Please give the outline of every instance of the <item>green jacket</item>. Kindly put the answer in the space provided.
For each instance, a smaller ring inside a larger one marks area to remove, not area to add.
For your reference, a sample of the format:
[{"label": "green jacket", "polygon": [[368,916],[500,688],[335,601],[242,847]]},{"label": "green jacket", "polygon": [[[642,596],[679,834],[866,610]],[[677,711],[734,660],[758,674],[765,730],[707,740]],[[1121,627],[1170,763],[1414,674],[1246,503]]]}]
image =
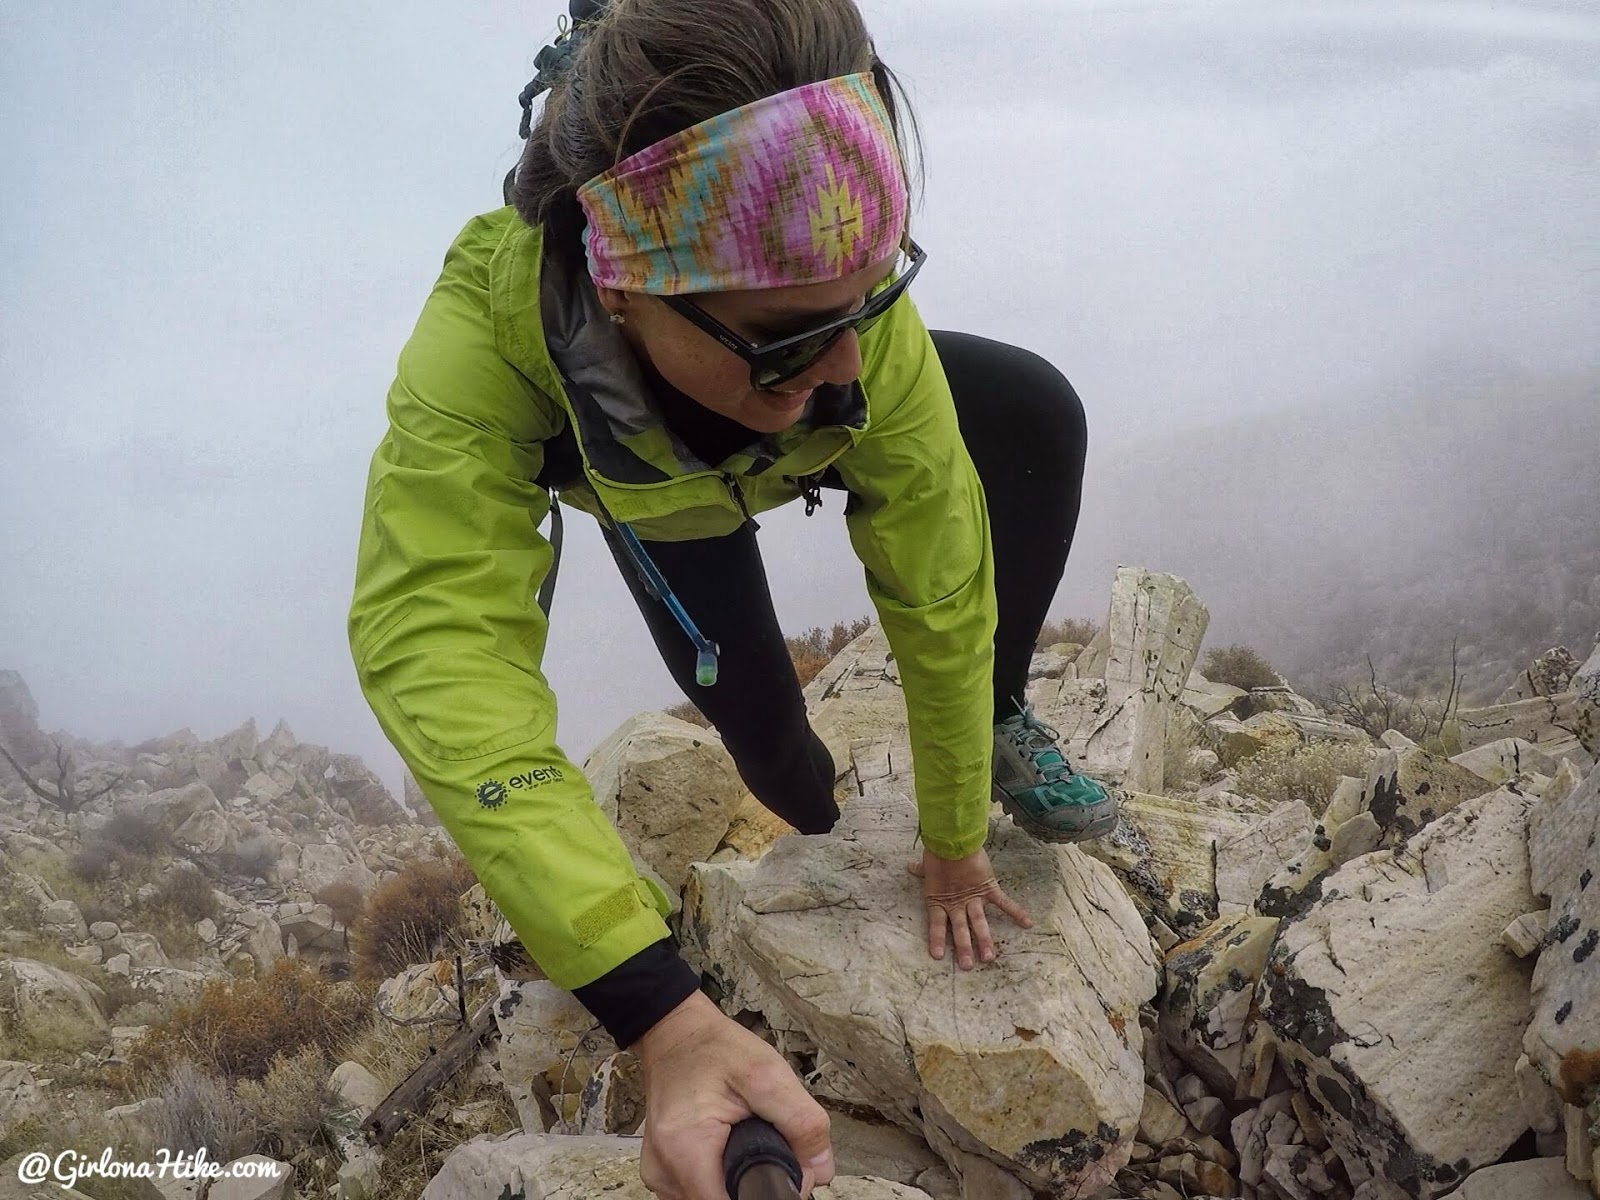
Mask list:
[{"label": "green jacket", "polygon": [[731,533],[746,517],[799,497],[798,479],[832,465],[855,497],[846,527],[899,668],[907,703],[923,844],[936,855],[961,858],[985,844],[989,809],[994,603],[990,539],[982,490],[958,431],[950,391],[930,338],[908,296],[862,338],[863,371],[856,387],[818,390],[812,417],[711,468],[699,462],[655,417],[635,361],[613,325],[600,317],[594,287],[542,253],[542,235],[507,208],[473,219],[458,236],[400,360],[388,400],[389,427],[371,462],[348,632],[361,686],[378,720],[477,876],[548,978],[567,990],[583,986],[665,936],[669,901],[654,883],[641,879],[583,776],[555,743],[556,701],[540,669],[548,628],[535,594],[551,566],[552,548],[537,530],[551,504],[539,476],[565,445],[571,470],[557,485],[564,502],[629,523],[646,542]]}]

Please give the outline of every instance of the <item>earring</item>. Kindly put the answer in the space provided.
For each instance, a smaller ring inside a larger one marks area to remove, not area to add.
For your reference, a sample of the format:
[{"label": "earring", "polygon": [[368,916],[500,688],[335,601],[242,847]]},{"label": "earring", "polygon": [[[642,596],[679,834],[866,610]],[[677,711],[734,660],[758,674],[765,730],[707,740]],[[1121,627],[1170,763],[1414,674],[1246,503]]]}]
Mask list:
[{"label": "earring", "polygon": [[625,323],[625,317],[620,313],[609,313],[609,318],[610,322],[616,325],[621,325]]}]

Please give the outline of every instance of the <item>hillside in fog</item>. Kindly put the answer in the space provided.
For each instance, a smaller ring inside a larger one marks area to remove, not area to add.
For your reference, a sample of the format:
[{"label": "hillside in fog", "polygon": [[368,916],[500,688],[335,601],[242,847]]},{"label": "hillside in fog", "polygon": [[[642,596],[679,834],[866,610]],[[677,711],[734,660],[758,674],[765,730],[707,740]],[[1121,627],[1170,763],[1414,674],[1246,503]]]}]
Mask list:
[{"label": "hillside in fog", "polygon": [[1561,643],[1583,658],[1600,629],[1600,376],[1518,379],[1503,376],[1471,379],[1419,394],[1355,397],[1346,405],[1243,420],[1134,446],[1116,446],[1105,415],[1091,450],[1083,519],[1069,577],[1099,585],[1121,562],[1172,571],[1188,579],[1213,612],[1208,646],[1239,640],[1256,645],[1302,687],[1365,670],[1369,652],[1383,681],[1406,689],[1448,685],[1451,638],[1457,637],[1466,698],[1490,701],[1534,655]]}]

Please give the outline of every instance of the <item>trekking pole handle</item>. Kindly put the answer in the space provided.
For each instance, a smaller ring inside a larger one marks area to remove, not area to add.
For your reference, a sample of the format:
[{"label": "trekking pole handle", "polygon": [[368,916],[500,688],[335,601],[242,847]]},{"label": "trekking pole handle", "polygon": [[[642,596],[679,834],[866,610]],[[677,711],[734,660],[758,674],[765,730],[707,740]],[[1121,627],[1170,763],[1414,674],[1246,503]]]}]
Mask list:
[{"label": "trekking pole handle", "polygon": [[[730,1200],[786,1200],[800,1195],[803,1177],[799,1163],[788,1143],[773,1125],[759,1117],[751,1116],[732,1127],[724,1153],[725,1182]],[[757,1172],[756,1181],[766,1184],[766,1190],[749,1195],[740,1195],[741,1180],[752,1170]]]}]

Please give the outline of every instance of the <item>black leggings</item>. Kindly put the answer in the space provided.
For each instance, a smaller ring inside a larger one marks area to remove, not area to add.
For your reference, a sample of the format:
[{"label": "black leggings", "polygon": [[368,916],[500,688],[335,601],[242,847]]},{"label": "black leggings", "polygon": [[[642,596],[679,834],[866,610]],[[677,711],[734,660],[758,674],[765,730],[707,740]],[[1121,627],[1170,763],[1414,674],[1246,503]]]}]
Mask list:
[{"label": "black leggings", "polygon": [[[1079,513],[1088,432],[1082,405],[1068,381],[1048,362],[1029,351],[968,334],[936,331],[931,335],[951,388],[961,433],[984,489],[992,530],[998,611],[994,673],[995,721],[1018,712],[1013,700],[1024,696],[1031,653],[1066,564]],[[774,610],[755,534],[747,525],[724,537],[646,544],[649,554],[699,629],[720,648],[718,683],[706,688],[694,682],[695,649],[665,605],[649,596],[614,532],[605,535],[669,671],[679,686],[717,729],[745,784],[762,804],[803,833],[827,833],[840,815],[832,795],[836,769],[829,753],[812,729]]]}]

